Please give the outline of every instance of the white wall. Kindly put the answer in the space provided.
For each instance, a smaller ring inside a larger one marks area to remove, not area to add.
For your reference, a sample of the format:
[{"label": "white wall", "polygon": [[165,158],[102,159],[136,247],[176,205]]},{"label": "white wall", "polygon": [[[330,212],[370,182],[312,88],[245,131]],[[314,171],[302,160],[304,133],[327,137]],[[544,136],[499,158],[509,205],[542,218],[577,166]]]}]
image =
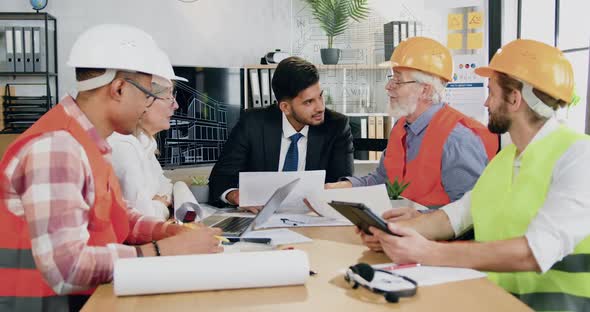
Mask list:
[{"label": "white wall", "polygon": [[[158,43],[168,54],[174,65],[195,65],[215,67],[240,67],[246,64],[256,64],[265,53],[275,49],[289,50],[290,45],[291,9],[291,0],[199,0],[190,4],[174,0],[49,0],[47,6],[43,11],[51,14],[58,19],[58,53],[60,96],[74,86],[74,72],[65,65],[71,46],[78,35],[90,26],[102,23],[123,23],[136,26],[151,34]],[[1,0],[0,12],[33,12],[27,0]]]}]

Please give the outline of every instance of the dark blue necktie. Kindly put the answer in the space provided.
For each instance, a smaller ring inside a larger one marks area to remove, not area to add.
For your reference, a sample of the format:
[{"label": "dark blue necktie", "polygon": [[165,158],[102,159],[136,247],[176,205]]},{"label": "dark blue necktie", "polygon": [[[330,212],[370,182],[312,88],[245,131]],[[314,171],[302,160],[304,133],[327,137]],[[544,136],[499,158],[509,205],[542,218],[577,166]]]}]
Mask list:
[{"label": "dark blue necktie", "polygon": [[304,136],[300,133],[295,133],[289,137],[291,140],[291,142],[285,158],[284,166],[283,167],[283,171],[297,171],[298,167],[298,148],[297,144],[299,140],[299,139]]}]

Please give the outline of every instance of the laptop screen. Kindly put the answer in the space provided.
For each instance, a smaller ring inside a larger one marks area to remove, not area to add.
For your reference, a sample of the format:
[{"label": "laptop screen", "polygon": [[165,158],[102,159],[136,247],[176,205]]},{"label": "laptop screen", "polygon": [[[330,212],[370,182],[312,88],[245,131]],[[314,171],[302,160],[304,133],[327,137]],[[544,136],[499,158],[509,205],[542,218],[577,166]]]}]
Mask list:
[{"label": "laptop screen", "polygon": [[270,217],[277,211],[281,204],[287,197],[292,191],[300,180],[300,178],[298,178],[281,187],[276,190],[261,210],[255,218],[253,222],[253,229],[267,222]]}]

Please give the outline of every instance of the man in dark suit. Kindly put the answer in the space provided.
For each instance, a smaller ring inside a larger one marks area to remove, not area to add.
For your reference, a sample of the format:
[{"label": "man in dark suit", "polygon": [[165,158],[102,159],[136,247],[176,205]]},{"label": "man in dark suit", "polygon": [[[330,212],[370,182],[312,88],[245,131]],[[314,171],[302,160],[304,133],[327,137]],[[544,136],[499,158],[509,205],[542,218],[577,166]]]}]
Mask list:
[{"label": "man in dark suit", "polygon": [[344,176],[350,176],[353,172],[353,139],[347,117],[339,113],[325,109],[323,91],[320,86],[318,72],[314,65],[298,57],[291,57],[279,62],[272,79],[272,88],[279,103],[268,107],[251,109],[243,112],[225,145],[219,160],[215,165],[209,178],[210,200],[213,204],[220,205],[230,204],[239,206],[239,172],[258,171],[285,171],[326,170],[326,182],[334,182]]}]

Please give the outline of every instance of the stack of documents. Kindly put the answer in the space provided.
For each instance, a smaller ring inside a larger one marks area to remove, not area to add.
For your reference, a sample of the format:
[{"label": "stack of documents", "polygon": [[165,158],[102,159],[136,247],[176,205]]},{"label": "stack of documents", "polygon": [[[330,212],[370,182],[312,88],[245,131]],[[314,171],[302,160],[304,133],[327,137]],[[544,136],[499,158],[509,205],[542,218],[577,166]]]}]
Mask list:
[{"label": "stack of documents", "polygon": [[434,266],[408,265],[397,265],[391,263],[387,264],[372,265],[376,269],[388,270],[415,280],[419,286],[427,286],[453,282],[466,280],[486,277],[485,273],[471,269],[463,268],[442,267]]},{"label": "stack of documents", "polygon": [[325,170],[318,170],[316,171],[273,172],[240,172],[239,177],[240,203],[240,207],[263,206],[277,189],[298,178],[301,179],[295,188],[283,202],[277,212],[300,213],[308,213],[309,209],[302,200],[306,197],[323,191],[325,178]]}]

